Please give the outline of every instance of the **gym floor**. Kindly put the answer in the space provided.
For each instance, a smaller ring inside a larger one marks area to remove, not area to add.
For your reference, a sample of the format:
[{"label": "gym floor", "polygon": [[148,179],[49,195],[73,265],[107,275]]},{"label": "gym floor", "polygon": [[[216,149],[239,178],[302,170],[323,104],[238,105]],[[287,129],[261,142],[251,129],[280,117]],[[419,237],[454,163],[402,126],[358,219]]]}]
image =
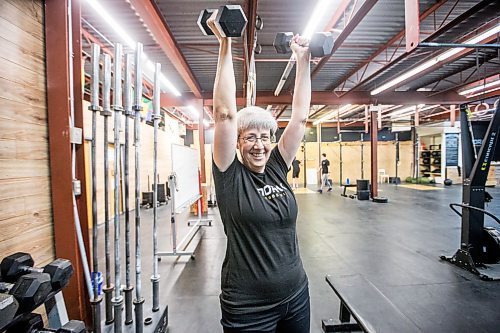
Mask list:
[{"label": "gym floor", "polygon": [[[451,255],[458,249],[460,240],[460,219],[447,205],[452,202],[461,202],[461,186],[437,187],[427,190],[384,184],[378,193],[389,198],[389,204],[380,204],[341,197],[339,187],[330,193],[319,194],[312,191],[296,195],[299,206],[298,231],[302,259],[309,278],[311,299],[311,333],[321,333],[321,319],[338,318],[339,301],[325,281],[325,275],[361,274],[378,288],[395,306],[424,332],[500,332],[500,289],[497,282],[482,281],[476,276],[439,259],[440,254]],[[161,277],[160,298],[163,305],[169,305],[169,333],[200,332],[221,332],[219,303],[220,283],[220,271],[225,251],[225,237],[217,209],[209,209],[209,217],[213,219],[213,226],[204,228],[195,238],[192,247],[197,244],[196,259],[163,257],[159,265]],[[168,251],[172,249],[170,231],[170,212],[169,205],[159,207],[159,251]],[[152,209],[142,210],[143,236],[143,258],[151,257],[151,223]],[[143,259],[143,292],[146,299],[145,316],[150,312],[151,288],[149,281],[151,274],[152,261]],[[500,216],[500,187],[487,189],[494,199],[485,209]],[[185,214],[178,219],[178,241],[187,231]],[[486,219],[485,226],[495,223]],[[105,266],[102,257],[101,270]],[[99,243],[103,245],[103,235]]]}]

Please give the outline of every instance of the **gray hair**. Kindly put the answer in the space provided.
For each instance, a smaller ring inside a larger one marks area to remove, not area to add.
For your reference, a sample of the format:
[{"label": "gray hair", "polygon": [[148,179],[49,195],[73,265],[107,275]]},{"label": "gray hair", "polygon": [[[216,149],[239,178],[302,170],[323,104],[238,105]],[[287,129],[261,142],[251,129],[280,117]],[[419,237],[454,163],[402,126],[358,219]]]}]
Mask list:
[{"label": "gray hair", "polygon": [[259,107],[253,106],[242,108],[237,114],[237,119],[238,135],[244,131],[250,129],[269,129],[272,136],[274,136],[278,128],[278,124],[276,120],[269,111]]}]

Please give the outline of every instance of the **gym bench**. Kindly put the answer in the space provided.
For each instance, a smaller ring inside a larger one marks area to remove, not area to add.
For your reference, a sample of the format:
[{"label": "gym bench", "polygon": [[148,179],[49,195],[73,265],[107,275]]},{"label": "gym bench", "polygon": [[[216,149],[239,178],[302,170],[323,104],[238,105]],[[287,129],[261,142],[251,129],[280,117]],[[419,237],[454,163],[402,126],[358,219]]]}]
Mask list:
[{"label": "gym bench", "polygon": [[[383,294],[369,281],[359,274],[354,275],[334,276],[326,275],[326,281],[336,294],[340,300],[340,304],[339,321],[334,319],[322,320],[322,327],[324,332],[360,332],[402,333],[423,332],[407,317]],[[354,318],[355,322],[351,322],[351,316]]]},{"label": "gym bench", "polygon": [[341,187],[342,187],[342,191],[341,196],[345,197],[349,197],[348,196],[346,192],[348,187],[357,187],[357,184],[342,184]]}]

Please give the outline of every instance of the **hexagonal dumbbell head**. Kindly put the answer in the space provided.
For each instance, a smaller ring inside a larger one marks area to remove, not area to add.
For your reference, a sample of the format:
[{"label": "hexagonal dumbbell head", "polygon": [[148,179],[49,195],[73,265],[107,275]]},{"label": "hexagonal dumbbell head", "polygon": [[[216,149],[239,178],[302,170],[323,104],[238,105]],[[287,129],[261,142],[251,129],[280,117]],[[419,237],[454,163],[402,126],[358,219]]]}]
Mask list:
[{"label": "hexagonal dumbbell head", "polygon": [[2,277],[6,282],[15,282],[21,275],[26,274],[26,267],[33,267],[34,263],[33,259],[30,254],[26,253],[18,252],[5,257],[2,261],[0,265],[0,269]]},{"label": "hexagonal dumbbell head", "polygon": [[44,325],[41,314],[29,313],[10,327],[7,331],[7,333],[31,332],[35,332],[42,329]]},{"label": "hexagonal dumbbell head", "polygon": [[44,267],[43,272],[49,274],[51,278],[51,283],[53,290],[59,290],[63,288],[68,284],[70,279],[73,274],[74,270],[70,261],[66,259],[57,259]]},{"label": "hexagonal dumbbell head", "polygon": [[291,32],[281,32],[277,33],[273,43],[273,45],[275,48],[277,53],[284,54],[291,53],[292,51],[290,47],[291,42],[293,37],[293,33]]},{"label": "hexagonal dumbbell head", "polygon": [[332,32],[318,32],[313,34],[310,40],[309,45],[310,52],[312,57],[323,57],[331,53],[334,45],[334,40]]},{"label": "hexagonal dumbbell head", "polygon": [[207,24],[207,20],[208,20],[215,10],[213,9],[206,9],[201,11],[197,21],[197,23],[204,35],[215,35]]},{"label": "hexagonal dumbbell head", "polygon": [[56,331],[56,333],[84,333],[85,331],[85,326],[83,322],[81,321],[75,320],[71,320],[68,322]]},{"label": "hexagonal dumbbell head", "polygon": [[241,37],[245,28],[247,24],[247,19],[240,5],[226,5],[219,8],[215,22],[218,26],[220,31],[224,34],[224,37]]},{"label": "hexagonal dumbbell head", "polygon": [[49,273],[30,273],[22,276],[18,279],[12,288],[9,293],[15,297],[19,304],[19,312],[30,312],[45,302],[52,289],[51,286]]},{"label": "hexagonal dumbbell head", "polygon": [[19,307],[17,300],[13,296],[8,294],[0,293],[0,330],[12,321]]}]

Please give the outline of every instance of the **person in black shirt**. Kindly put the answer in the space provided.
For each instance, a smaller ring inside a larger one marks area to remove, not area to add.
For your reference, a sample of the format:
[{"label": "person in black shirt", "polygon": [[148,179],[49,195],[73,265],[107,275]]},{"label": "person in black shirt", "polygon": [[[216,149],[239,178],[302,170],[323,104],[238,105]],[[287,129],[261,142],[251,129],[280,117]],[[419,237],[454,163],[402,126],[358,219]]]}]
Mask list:
[{"label": "person in black shirt", "polygon": [[323,192],[323,187],[328,187],[328,192],[332,192],[332,185],[329,179],[329,169],[330,163],[328,159],[327,160],[326,155],[324,152],[322,155],[321,165],[320,163],[321,181],[320,187],[318,190],[319,194]]},{"label": "person in black shirt", "polygon": [[296,159],[294,159],[292,163],[292,188],[299,188],[298,181],[300,173],[300,161]]},{"label": "person in black shirt", "polygon": [[[220,302],[222,315],[221,322],[224,332],[308,333],[310,329],[310,306],[308,280],[300,256],[296,231],[297,207],[295,196],[287,181],[287,173],[303,138],[311,101],[310,54],[306,39],[297,35],[293,37],[291,46],[296,59],[296,74],[291,119],[274,149],[270,142],[277,129],[277,122],[268,111],[252,105],[237,112],[236,101],[236,88],[231,49],[231,38],[222,37],[214,21],[217,10],[207,22],[220,43],[217,71],[214,84],[213,106],[215,123],[213,157],[213,172],[218,205],[227,240],[226,254],[222,265]],[[240,160],[235,152],[239,152]]]}]

